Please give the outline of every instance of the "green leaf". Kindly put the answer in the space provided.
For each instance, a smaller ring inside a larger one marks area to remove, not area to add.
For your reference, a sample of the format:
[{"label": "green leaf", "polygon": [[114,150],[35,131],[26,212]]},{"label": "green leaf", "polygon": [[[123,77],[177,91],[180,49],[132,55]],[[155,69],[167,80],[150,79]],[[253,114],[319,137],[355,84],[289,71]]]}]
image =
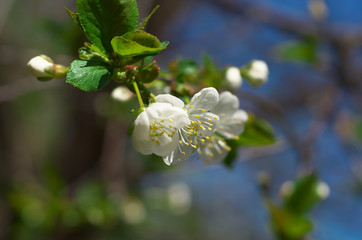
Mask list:
[{"label": "green leaf", "polygon": [[290,196],[286,198],[285,202],[285,206],[292,211],[299,214],[303,214],[308,212],[315,204],[321,200],[320,196],[317,193],[317,188],[319,181],[315,174],[311,174],[306,176],[305,176],[296,181],[293,191]]},{"label": "green leaf", "polygon": [[66,11],[73,20],[84,33],[84,29],[81,23],[79,16],[79,14],[75,12],[73,12],[70,10],[66,8],[65,9]]},{"label": "green leaf", "polygon": [[136,76],[141,82],[145,83],[149,83],[153,81],[158,77],[160,72],[160,68],[154,63],[156,62],[152,62],[152,63],[145,67],[139,70],[139,71]]},{"label": "green leaf", "polygon": [[107,85],[112,78],[112,74],[107,67],[109,67],[106,64],[100,61],[90,60],[89,61],[83,60],[76,60],[72,62],[66,78],[66,82],[82,90],[87,91],[95,91],[100,89]]},{"label": "green leaf", "polygon": [[106,54],[101,51],[94,45],[87,43],[85,43],[85,47],[83,47],[78,50],[79,56],[80,59],[85,60],[96,60],[108,63],[110,63],[110,61],[107,56]]},{"label": "green leaf", "polygon": [[195,83],[198,81],[199,67],[197,63],[193,60],[187,59],[183,59],[181,60],[175,60],[171,62],[169,66],[170,70],[174,76],[174,78],[176,82],[181,84],[185,82],[190,82],[188,83],[195,82]]},{"label": "green leaf", "polygon": [[276,47],[276,50],[275,48],[277,54],[282,60],[295,62],[299,62],[311,64],[316,62],[317,60],[316,48],[316,44],[315,40],[311,39],[306,39],[308,40],[289,42],[283,43]]},{"label": "green leaf", "polygon": [[138,9],[136,0],[77,0],[77,6],[79,17],[87,37],[92,43],[102,51],[109,52],[112,50],[111,43],[113,37],[125,34],[136,29],[138,21]]},{"label": "green leaf", "polygon": [[313,225],[311,221],[304,215],[300,215],[292,213],[287,209],[281,208],[277,206],[273,203],[269,202],[268,206],[271,214],[272,220],[272,225],[274,229],[281,238],[280,239],[294,240],[298,240],[304,236],[308,233],[313,229]]},{"label": "green leaf", "polygon": [[113,49],[119,56],[123,57],[148,56],[155,55],[167,47],[161,45],[160,41],[154,36],[143,31],[134,31],[136,32],[131,32],[121,36],[114,37],[111,42]]},{"label": "green leaf", "polygon": [[200,78],[203,79],[205,86],[220,88],[222,83],[221,79],[225,78],[224,77],[224,72],[220,71],[217,65],[208,54],[203,54],[202,57],[203,67]]},{"label": "green leaf", "polygon": [[231,147],[231,151],[228,152],[228,154],[223,161],[224,165],[230,168],[232,167],[237,157],[238,144],[236,140],[227,140],[226,142],[229,147]]},{"label": "green leaf", "polygon": [[127,131],[127,135],[130,136],[132,136],[134,129],[135,125],[133,122],[129,127]]},{"label": "green leaf", "polygon": [[156,12],[159,7],[159,5],[157,5],[148,16],[146,19],[144,19],[140,25],[141,26],[137,29],[140,30],[144,30],[145,27],[152,15]]},{"label": "green leaf", "polygon": [[273,144],[276,142],[273,129],[272,127],[267,121],[253,117],[253,116],[249,115],[249,120],[245,123],[245,127],[243,133],[239,136],[238,143],[239,145],[244,146],[261,146]]}]

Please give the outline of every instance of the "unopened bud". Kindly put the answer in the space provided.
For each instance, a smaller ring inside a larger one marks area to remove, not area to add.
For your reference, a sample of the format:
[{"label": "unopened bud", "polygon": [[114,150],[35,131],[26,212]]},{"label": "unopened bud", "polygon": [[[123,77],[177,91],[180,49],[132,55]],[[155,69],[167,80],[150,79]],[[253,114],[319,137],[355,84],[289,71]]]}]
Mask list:
[{"label": "unopened bud", "polygon": [[113,99],[117,100],[122,102],[127,101],[133,97],[134,95],[127,87],[121,86],[116,88],[112,91],[111,95]]},{"label": "unopened bud", "polygon": [[318,195],[321,199],[325,199],[329,196],[330,192],[330,189],[328,185],[324,182],[320,181],[317,186],[316,189],[316,191]]},{"label": "unopened bud", "polygon": [[239,68],[235,67],[230,67],[226,70],[225,77],[226,81],[229,87],[230,87],[235,90],[239,88],[242,84],[242,79],[241,74]]},{"label": "unopened bud", "polygon": [[328,15],[328,8],[324,0],[310,0],[308,3],[308,7],[311,14],[314,19],[318,21],[325,20]]},{"label": "unopened bud", "polygon": [[257,87],[262,85],[266,83],[268,79],[269,71],[267,64],[263,61],[259,60],[253,60],[247,65],[242,68],[242,76],[248,81],[251,86]]},{"label": "unopened bud", "polygon": [[27,66],[30,72],[36,77],[40,80],[43,81],[51,80],[53,78],[63,78],[68,71],[68,68],[62,65],[54,64],[53,60],[49,57],[45,55],[39,55],[39,56],[32,58],[27,64]]},{"label": "unopened bud", "polygon": [[29,70],[35,77],[40,78],[52,78],[53,76],[52,72],[50,71],[52,70],[54,66],[54,61],[53,63],[52,59],[44,55],[40,55],[31,59],[27,64],[27,66]]},{"label": "unopened bud", "polygon": [[295,184],[291,181],[287,181],[283,183],[280,189],[280,192],[279,193],[282,198],[287,198],[293,193],[295,186]]}]

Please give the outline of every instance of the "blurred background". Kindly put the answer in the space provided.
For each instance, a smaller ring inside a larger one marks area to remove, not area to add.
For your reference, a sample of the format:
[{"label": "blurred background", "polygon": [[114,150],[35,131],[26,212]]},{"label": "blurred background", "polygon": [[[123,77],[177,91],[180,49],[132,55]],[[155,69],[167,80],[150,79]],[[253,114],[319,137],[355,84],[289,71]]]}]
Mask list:
[{"label": "blurred background", "polygon": [[38,81],[27,72],[26,64],[31,57],[44,53],[57,63],[68,65],[75,57],[84,40],[81,33],[65,11],[64,7],[76,11],[75,0],[1,0],[0,6],[0,239],[146,239],[193,239],[264,240],[275,239],[270,223],[270,217],[260,188],[260,176],[268,176],[270,196],[278,203],[281,185],[312,169],[329,187],[329,196],[309,212],[315,228],[307,239],[326,240],[362,240],[362,88],[362,1],[314,0],[172,0],[138,0],[142,18],[146,16],[157,3],[161,6],[147,26],[147,31],[157,36],[162,41],[169,40],[171,45],[156,58],[164,70],[176,56],[201,61],[201,54],[206,53],[221,67],[231,65],[240,66],[254,59],[262,59],[268,63],[271,74],[267,85],[255,89],[245,84],[237,91],[243,108],[271,122],[279,142],[265,147],[251,147],[239,149],[237,161],[230,169],[221,164],[205,165],[196,156],[180,164],[170,167],[154,157],[143,157],[134,151],[126,130],[134,119],[128,112],[138,104],[133,101],[119,103],[110,99],[110,92],[117,85],[111,84],[98,93],[84,93],[59,79],[44,83]]}]

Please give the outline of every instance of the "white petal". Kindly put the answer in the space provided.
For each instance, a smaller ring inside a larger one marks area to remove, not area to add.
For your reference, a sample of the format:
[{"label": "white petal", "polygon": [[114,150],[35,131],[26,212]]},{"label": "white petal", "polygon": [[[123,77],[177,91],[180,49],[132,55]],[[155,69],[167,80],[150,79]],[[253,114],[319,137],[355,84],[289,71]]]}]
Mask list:
[{"label": "white petal", "polygon": [[144,141],[138,138],[133,134],[132,136],[133,144],[134,148],[139,152],[145,155],[151,154],[153,153],[154,143],[155,142],[149,141]]},{"label": "white petal", "polygon": [[187,125],[191,124],[189,117],[186,111],[178,107],[176,107],[170,106],[170,107],[164,110],[159,117],[161,119],[167,120],[166,121],[168,126],[169,125],[170,125],[175,128],[181,128]]},{"label": "white petal", "polygon": [[229,146],[227,146],[225,142],[221,140],[216,140],[214,136],[209,141],[201,145],[200,144],[199,152],[202,156],[204,162],[207,163],[213,163],[220,162],[227,156],[228,152]]},{"label": "white petal", "polygon": [[156,102],[160,102],[172,104],[170,105],[181,108],[184,108],[184,104],[183,101],[176,97],[169,94],[161,94],[155,97]]},{"label": "white petal", "polygon": [[229,139],[234,139],[243,132],[245,124],[248,118],[248,116],[246,112],[242,110],[238,110],[231,116],[233,117],[225,117],[227,118],[220,117],[220,121],[217,125],[216,131],[226,138]]},{"label": "white petal", "polygon": [[27,66],[28,68],[35,77],[52,77],[52,74],[47,73],[46,70],[47,68],[51,68],[55,65],[54,64],[49,57],[43,56],[41,56],[43,55],[32,58],[27,64]]},{"label": "white petal", "polygon": [[210,111],[212,112],[220,116],[220,115],[225,114],[227,115],[232,114],[239,108],[239,99],[234,95],[228,91],[227,91],[220,93],[220,98],[218,104]]},{"label": "white petal", "polygon": [[269,71],[267,64],[263,61],[259,60],[256,60],[252,61],[250,69],[248,73],[251,78],[260,80],[261,81],[266,81],[267,77],[268,77]]},{"label": "white petal", "polygon": [[123,86],[119,86],[112,91],[111,96],[114,99],[122,102],[127,101],[133,97],[134,96],[135,96],[128,88]]},{"label": "white petal", "polygon": [[192,144],[188,143],[189,145],[184,144],[188,142],[188,139],[185,138],[185,134],[184,134],[181,129],[179,132],[179,138],[182,143],[181,144],[179,143],[177,147],[167,156],[163,158],[164,161],[167,165],[174,164],[186,159],[192,155],[196,150],[196,148],[192,147]]},{"label": "white petal", "polygon": [[170,154],[178,145],[178,136],[176,132],[176,135],[175,135],[171,138],[165,135],[165,134],[158,138],[160,142],[160,145],[156,144],[154,144],[153,151],[153,153],[159,156],[164,157]]},{"label": "white petal", "polygon": [[169,103],[152,103],[149,107],[145,109],[145,112],[147,112],[147,114],[150,120],[150,124],[154,119],[159,119],[160,117],[160,115],[162,115],[164,111],[168,110],[171,106],[172,107]]},{"label": "white petal", "polygon": [[210,88],[205,88],[203,89],[199,92],[194,95],[191,100],[189,105],[187,105],[187,110],[188,108],[189,113],[194,113],[202,110],[203,108],[205,111],[209,111],[211,109],[218,103],[219,99],[219,95],[216,89],[212,87],[208,87]]},{"label": "white petal", "polygon": [[148,141],[149,139],[149,127],[150,123],[148,115],[146,111],[143,111],[143,112],[139,114],[134,124],[135,124],[133,134],[134,137],[143,141]]},{"label": "white petal", "polygon": [[226,71],[225,76],[227,83],[232,89],[238,89],[242,84],[242,79],[241,74],[239,68],[235,67],[229,67]]}]

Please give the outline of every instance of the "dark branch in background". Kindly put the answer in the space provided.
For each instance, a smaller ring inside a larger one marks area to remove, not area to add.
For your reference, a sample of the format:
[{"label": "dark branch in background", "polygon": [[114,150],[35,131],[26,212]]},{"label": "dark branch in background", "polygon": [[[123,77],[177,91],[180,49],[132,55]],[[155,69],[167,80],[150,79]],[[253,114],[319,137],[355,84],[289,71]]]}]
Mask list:
[{"label": "dark branch in background", "polygon": [[258,97],[246,92],[242,92],[241,97],[249,99],[262,109],[268,109],[270,116],[277,116],[277,120],[281,123],[287,138],[296,149],[298,149],[302,159],[300,166],[302,172],[307,172],[312,171],[314,155],[317,141],[331,119],[332,114],[336,109],[336,100],[338,96],[338,86],[351,90],[359,90],[361,79],[358,65],[353,57],[353,53],[362,45],[362,29],[354,29],[317,22],[312,19],[308,19],[294,16],[290,14],[283,13],[274,9],[254,3],[250,1],[237,2],[230,0],[212,0],[211,3],[215,5],[220,9],[243,17],[248,20],[252,20],[274,28],[278,30],[295,36],[301,39],[312,38],[316,39],[320,43],[325,43],[330,45],[335,53],[336,59],[334,63],[328,70],[332,80],[335,82],[324,88],[322,94],[317,95],[314,116],[308,128],[306,136],[300,143],[297,136],[290,132],[283,122],[288,123],[279,108]]},{"label": "dark branch in background", "polygon": [[320,41],[331,45],[336,53],[338,60],[335,67],[338,78],[336,80],[339,85],[353,90],[357,90],[356,88],[361,86],[360,67],[355,64],[351,53],[362,45],[362,28],[356,29],[343,26],[339,26],[328,24],[318,23],[311,19],[307,19],[280,12],[268,7],[253,3],[251,1],[235,2],[231,0],[213,0],[210,2],[214,4],[220,9],[239,15],[241,15],[250,20],[254,20],[292,35],[303,38],[308,38],[312,37]]},{"label": "dark branch in background", "polygon": [[33,76],[32,78],[22,80],[18,80],[16,83],[0,86],[0,103],[2,102],[6,102],[11,101],[18,97],[29,93],[35,91],[46,89],[53,87],[57,87],[63,85],[63,82],[59,81],[52,81],[45,84],[46,83],[38,82],[34,81],[34,80]]},{"label": "dark branch in background", "polygon": [[218,6],[220,8],[233,13],[241,15],[249,19],[258,21],[262,23],[299,36],[306,37],[315,37],[323,39],[330,42],[335,43],[352,46],[362,46],[362,29],[357,30],[353,29],[348,29],[344,27],[340,27],[328,25],[320,25],[311,19],[299,18],[290,14],[285,14],[268,7],[253,3],[249,1],[244,1],[240,4],[230,0],[212,0],[211,2]]},{"label": "dark branch in background", "polygon": [[302,158],[302,150],[300,145],[300,141],[297,135],[294,130],[292,125],[282,110],[277,104],[263,98],[251,92],[245,91],[240,89],[237,94],[239,98],[248,100],[264,111],[275,120],[276,120],[284,134],[286,138],[290,143],[297,153],[300,158]]}]

